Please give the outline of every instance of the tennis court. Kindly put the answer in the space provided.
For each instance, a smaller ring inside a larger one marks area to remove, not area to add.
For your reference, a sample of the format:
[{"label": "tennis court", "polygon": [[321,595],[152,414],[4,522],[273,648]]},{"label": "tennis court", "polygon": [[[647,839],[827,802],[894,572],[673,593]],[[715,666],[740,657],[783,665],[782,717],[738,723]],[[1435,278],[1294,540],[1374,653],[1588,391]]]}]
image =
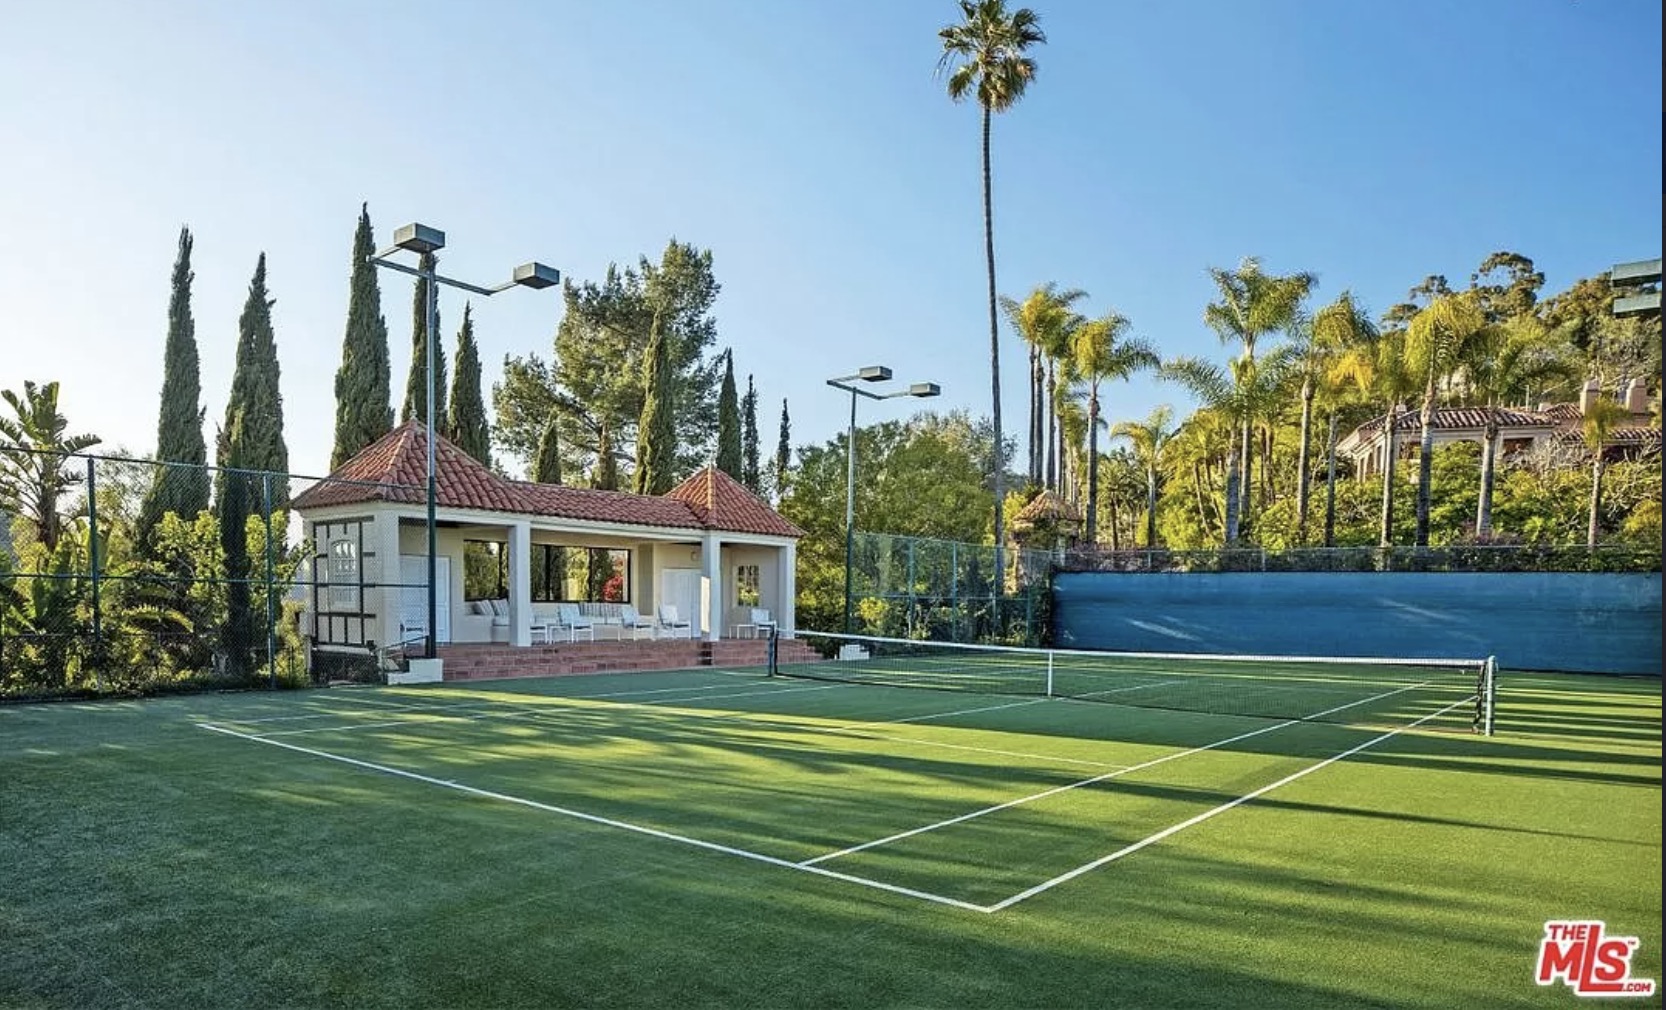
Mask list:
[{"label": "tennis court", "polygon": [[1556,1005],[1529,980],[1535,934],[1546,917],[1589,914],[1644,937],[1636,974],[1659,966],[1659,682],[1500,675],[1499,736],[1476,733],[1479,664],[1176,663],[1127,657],[968,655],[867,641],[846,660],[755,669],[597,675],[438,686],[256,693],[2,709],[1,841],[18,857],[0,872],[0,918],[22,942],[0,981],[0,1002],[94,1005],[217,1003],[488,1006],[654,1002],[678,1005],[1098,1005],[1112,989],[1140,1005],[1340,1006]]},{"label": "tennis court", "polygon": [[[854,638],[863,658],[782,666],[769,678],[756,671],[693,671],[502,684],[488,689],[325,694],[297,712],[206,721],[203,730],[284,752],[286,761],[322,760],[434,788],[436,804],[481,799],[518,806],[530,817],[578,820],[779,868],[784,888],[806,874],[978,912],[996,913],[1110,864],[1399,734],[1422,728],[1466,726],[1475,711],[1475,671],[1463,665],[1255,662],[1234,663],[1014,650],[956,649]],[[1029,668],[1038,664],[1077,696],[1003,697],[1036,685]]]}]

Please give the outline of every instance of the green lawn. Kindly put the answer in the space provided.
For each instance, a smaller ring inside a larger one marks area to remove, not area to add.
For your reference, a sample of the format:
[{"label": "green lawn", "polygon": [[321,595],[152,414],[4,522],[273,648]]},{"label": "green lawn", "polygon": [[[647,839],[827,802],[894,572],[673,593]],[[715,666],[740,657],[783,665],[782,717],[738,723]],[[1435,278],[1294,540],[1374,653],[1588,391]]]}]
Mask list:
[{"label": "green lawn", "polygon": [[1565,987],[1533,984],[1536,949],[1545,919],[1598,919],[1641,940],[1633,976],[1661,977],[1661,693],[1659,680],[1506,675],[1501,681],[1497,737],[1460,733],[1458,716],[1409,730],[1170,712],[1106,704],[862,686],[702,671],[503,682],[470,688],[367,688],[0,707],[0,1006],[715,1006],[1564,1007],[1584,1003]]}]

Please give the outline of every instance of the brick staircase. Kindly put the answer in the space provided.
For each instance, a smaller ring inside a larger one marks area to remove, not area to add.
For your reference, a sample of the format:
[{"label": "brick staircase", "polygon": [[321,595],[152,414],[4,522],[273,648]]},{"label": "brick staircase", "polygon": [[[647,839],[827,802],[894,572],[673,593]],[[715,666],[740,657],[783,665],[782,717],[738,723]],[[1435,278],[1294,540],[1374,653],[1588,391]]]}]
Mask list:
[{"label": "brick staircase", "polygon": [[[497,644],[441,645],[439,655],[444,661],[444,679],[448,682],[524,677],[542,677],[624,672],[661,671],[710,667],[729,668],[762,668],[766,665],[768,641],[764,639],[725,639],[714,642],[683,639],[659,639],[650,641],[588,642],[539,644],[518,648]],[[778,640],[781,662],[802,662],[817,659],[815,651],[799,639]]]}]

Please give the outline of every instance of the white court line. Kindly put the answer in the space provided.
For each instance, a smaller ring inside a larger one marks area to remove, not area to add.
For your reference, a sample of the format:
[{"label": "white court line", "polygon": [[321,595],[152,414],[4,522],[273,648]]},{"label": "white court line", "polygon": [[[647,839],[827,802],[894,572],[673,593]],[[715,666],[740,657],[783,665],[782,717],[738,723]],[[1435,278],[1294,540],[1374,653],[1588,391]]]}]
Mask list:
[{"label": "white court line", "polygon": [[[551,706],[547,708],[530,706],[519,706],[517,711],[505,712],[459,705],[408,706],[409,710],[440,720],[465,721],[483,721],[491,719],[522,719],[535,720],[543,716],[559,716],[573,714],[576,710],[570,706]],[[403,720],[264,732],[250,735],[263,739],[272,737],[334,732],[346,733],[362,730],[400,726],[417,727],[425,723]],[[677,704],[686,701],[701,701],[729,698],[830,689],[851,686],[844,683],[806,688],[782,689],[684,699],[671,699],[633,704],[628,703],[623,707],[642,707]],[[232,720],[233,725],[243,725],[241,721]]]},{"label": "white court line", "polygon": [[[1141,763],[1011,800],[927,825],[801,861],[799,865],[810,866],[931,831],[961,823],[1010,808],[1111,779],[1184,757],[1211,750],[1233,743],[1304,722],[1294,718],[1198,747],[1172,753]],[[1408,687],[1311,714],[1306,719],[1313,719],[1414,689]]]},{"label": "white court line", "polygon": [[[275,722],[308,720],[347,716],[363,713],[339,710],[300,715],[275,716],[254,718],[224,720],[237,725],[251,725]],[[421,710],[428,706],[407,705],[405,706],[371,706],[373,711],[382,712],[413,710]]]},{"label": "white court line", "polygon": [[1472,698],[1448,706],[1406,725],[1385,733],[1340,753],[1149,836],[1107,855],[1043,882],[989,906],[990,912],[997,912],[1169,837],[1181,831],[1227,811],[1345,758],[1466,704],[1473,703]]},{"label": "white court line", "polygon": [[[685,713],[698,718],[720,721],[742,721],[770,727],[849,736],[854,738],[904,743],[918,746],[1105,769],[1119,769],[1127,766],[1107,762],[975,746],[870,732],[864,728],[1030,705],[1052,699],[1040,698],[893,720],[871,721],[828,727],[796,721],[791,717],[765,718],[749,713],[709,713],[692,708]],[[540,720],[544,717],[557,718],[574,710],[566,706],[537,707],[520,705],[520,711],[505,713],[459,705],[443,705],[407,706],[410,710],[434,715],[438,719],[475,721],[492,718]],[[330,732],[345,732],[398,726],[417,727],[424,724],[407,720],[292,730],[279,730],[254,734],[262,738]],[[761,692],[748,692],[738,696],[765,695],[856,686],[842,683],[808,688],[777,689]],[[624,704],[622,707],[643,707],[715,700],[713,696]],[[562,700],[617,697],[622,695],[591,695],[587,696],[560,696]],[[233,725],[243,725],[246,721],[232,720]]]},{"label": "white court line", "polygon": [[454,790],[475,796],[523,806],[585,821],[743,858],[782,868],[810,873],[891,893],[972,911],[989,913],[989,907],[853,875],[816,867],[803,866],[789,860],[567,808],[479,788],[414,772],[240,732],[213,724],[199,723],[201,728],[236,738],[262,743],[360,768]]},{"label": "white court line", "polygon": [[[1007,709],[1036,704],[1050,700],[1046,698],[1033,698],[1022,701],[999,704],[888,720],[855,722],[833,728],[834,732],[863,726],[914,723],[962,715]],[[853,682],[853,686],[872,686]]]}]

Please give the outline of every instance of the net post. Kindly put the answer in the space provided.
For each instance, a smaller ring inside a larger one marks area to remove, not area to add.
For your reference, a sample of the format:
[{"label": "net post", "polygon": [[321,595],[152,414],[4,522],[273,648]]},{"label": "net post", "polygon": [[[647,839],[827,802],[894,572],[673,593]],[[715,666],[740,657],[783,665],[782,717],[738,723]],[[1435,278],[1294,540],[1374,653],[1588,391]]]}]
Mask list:
[{"label": "net post", "polygon": [[1054,662],[1055,654],[1051,649],[1047,653],[1046,696],[1050,698],[1054,697]]},{"label": "net post", "polygon": [[773,677],[778,674],[778,650],[779,628],[772,625],[769,629],[766,641],[766,676]]},{"label": "net post", "polygon": [[1495,725],[1496,699],[1497,663],[1495,656],[1489,656],[1485,663],[1484,672],[1485,686],[1483,720],[1483,733],[1487,736],[1494,735]]}]

